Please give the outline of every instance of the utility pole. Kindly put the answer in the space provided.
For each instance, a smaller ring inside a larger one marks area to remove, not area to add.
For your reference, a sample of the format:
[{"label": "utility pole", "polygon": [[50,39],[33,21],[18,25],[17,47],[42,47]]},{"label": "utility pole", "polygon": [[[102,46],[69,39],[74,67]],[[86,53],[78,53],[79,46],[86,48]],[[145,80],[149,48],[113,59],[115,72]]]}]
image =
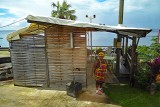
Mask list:
[{"label": "utility pole", "polygon": [[[121,25],[123,24],[123,14],[124,4],[124,0],[118,0],[120,1],[119,4],[119,13],[118,24]],[[116,66],[116,73],[119,74],[120,68],[120,64],[119,66],[120,62],[120,58],[121,54],[120,56],[121,52],[121,48],[120,50],[121,47],[117,47],[117,53]],[[121,44],[121,35],[118,34],[117,37],[117,44]]]},{"label": "utility pole", "polygon": [[[91,63],[92,61],[92,30],[90,33],[90,39],[91,51]],[[92,23],[92,19],[96,18],[96,15],[90,16],[86,15],[86,18],[89,18],[90,22],[91,23]]]},{"label": "utility pole", "polygon": [[124,4],[124,0],[120,0],[119,9],[119,15],[118,24],[123,24],[123,16]]}]

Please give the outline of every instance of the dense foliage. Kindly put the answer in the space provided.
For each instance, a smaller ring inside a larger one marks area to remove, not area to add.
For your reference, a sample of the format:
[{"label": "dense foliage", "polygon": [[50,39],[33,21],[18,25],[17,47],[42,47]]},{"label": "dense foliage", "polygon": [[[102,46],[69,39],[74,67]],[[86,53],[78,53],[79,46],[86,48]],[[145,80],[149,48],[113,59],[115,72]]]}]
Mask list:
[{"label": "dense foliage", "polygon": [[139,87],[144,89],[149,87],[150,83],[151,85],[151,79],[150,81],[151,77],[150,76],[151,72],[151,68],[145,63],[139,63],[137,69],[137,71],[135,75],[135,79]]},{"label": "dense foliage", "polygon": [[139,59],[142,59],[140,60],[144,62],[148,61],[153,60],[158,56],[160,55],[160,44],[158,44],[158,37],[153,37],[152,40],[152,44],[149,46],[138,46],[137,49]]},{"label": "dense foliage", "polygon": [[138,46],[137,48],[139,63],[138,61],[137,71],[135,75],[136,82],[142,87],[147,88],[145,87],[149,87],[149,85],[153,82],[155,77],[154,77],[157,72],[159,72],[159,67],[160,65],[158,61],[160,60],[159,57],[160,59],[160,44],[158,44],[158,37],[153,37],[152,40],[152,44],[149,46]]}]

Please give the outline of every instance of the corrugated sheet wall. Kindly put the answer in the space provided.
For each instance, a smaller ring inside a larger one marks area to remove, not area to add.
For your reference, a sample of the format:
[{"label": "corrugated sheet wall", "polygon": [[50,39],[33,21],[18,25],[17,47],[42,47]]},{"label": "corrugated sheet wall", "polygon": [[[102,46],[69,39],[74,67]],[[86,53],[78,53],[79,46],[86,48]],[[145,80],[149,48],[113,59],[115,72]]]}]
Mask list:
[{"label": "corrugated sheet wall", "polygon": [[46,66],[45,49],[45,41],[44,36],[36,35],[32,36],[30,36],[19,39],[21,40],[12,41],[10,45],[11,45],[11,57],[13,69],[14,75],[14,83],[15,85],[30,86],[42,86],[46,84]]}]

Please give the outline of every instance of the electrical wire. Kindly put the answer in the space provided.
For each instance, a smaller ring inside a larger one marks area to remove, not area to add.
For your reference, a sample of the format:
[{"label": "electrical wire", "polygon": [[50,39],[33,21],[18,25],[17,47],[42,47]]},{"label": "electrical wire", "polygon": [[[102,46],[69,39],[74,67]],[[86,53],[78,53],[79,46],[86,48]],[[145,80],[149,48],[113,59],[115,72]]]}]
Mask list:
[{"label": "electrical wire", "polygon": [[25,18],[18,20],[9,24],[2,26],[0,26],[0,28],[8,27],[9,26],[19,22],[24,20]]}]

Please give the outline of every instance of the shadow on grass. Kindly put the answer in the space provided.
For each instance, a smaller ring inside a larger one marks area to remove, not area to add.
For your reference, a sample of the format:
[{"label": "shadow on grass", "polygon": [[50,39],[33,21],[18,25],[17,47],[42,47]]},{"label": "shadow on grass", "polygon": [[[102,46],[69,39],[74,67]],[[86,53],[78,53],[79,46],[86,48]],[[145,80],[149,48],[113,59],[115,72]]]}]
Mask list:
[{"label": "shadow on grass", "polygon": [[109,97],[112,102],[118,105],[121,105],[123,107],[160,107],[160,91],[155,93],[154,95],[150,95],[148,92],[138,89],[129,87],[128,85],[109,85],[109,86],[105,88],[105,94]]}]

